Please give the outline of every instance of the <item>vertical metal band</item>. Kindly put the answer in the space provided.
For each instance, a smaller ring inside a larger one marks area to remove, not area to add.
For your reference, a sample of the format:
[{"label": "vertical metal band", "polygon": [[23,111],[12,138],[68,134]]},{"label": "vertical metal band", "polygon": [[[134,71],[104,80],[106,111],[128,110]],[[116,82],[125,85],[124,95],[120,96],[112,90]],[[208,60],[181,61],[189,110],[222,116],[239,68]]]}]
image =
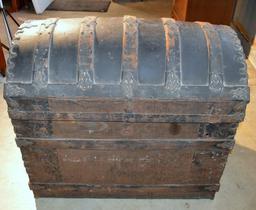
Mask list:
[{"label": "vertical metal band", "polygon": [[180,51],[180,37],[179,28],[178,24],[175,23],[175,20],[167,18],[162,18],[162,20],[165,32],[166,44],[166,74],[165,87],[170,93],[175,95],[179,94],[179,91],[181,87],[180,70],[181,72],[180,56],[181,58]]},{"label": "vertical metal band", "polygon": [[37,44],[34,51],[34,55],[33,74],[33,85],[37,87],[46,87],[48,84],[48,78],[49,58],[49,54],[52,43],[52,40],[54,29],[58,20],[59,19],[53,18],[52,18],[45,20],[41,25],[38,34],[38,39]]},{"label": "vertical metal band", "polygon": [[137,73],[138,65],[138,25],[136,17],[129,16],[125,16],[123,20],[123,41],[122,62],[122,67],[121,65],[122,72],[121,77],[121,82],[122,88],[127,98],[128,97],[129,98],[133,96],[133,90],[136,85],[137,85],[138,77],[138,71]]},{"label": "vertical metal band", "polygon": [[208,23],[198,23],[201,27],[204,32],[207,43],[208,49],[209,70],[209,89],[214,93],[218,93],[222,92],[224,87],[223,82],[222,53],[221,42],[219,36],[219,35],[212,25]]},{"label": "vertical metal band", "polygon": [[78,87],[84,91],[91,88],[94,82],[93,76],[94,68],[94,49],[95,35],[96,17],[91,16],[93,17],[85,17],[82,22],[81,25],[78,43],[78,78]]}]

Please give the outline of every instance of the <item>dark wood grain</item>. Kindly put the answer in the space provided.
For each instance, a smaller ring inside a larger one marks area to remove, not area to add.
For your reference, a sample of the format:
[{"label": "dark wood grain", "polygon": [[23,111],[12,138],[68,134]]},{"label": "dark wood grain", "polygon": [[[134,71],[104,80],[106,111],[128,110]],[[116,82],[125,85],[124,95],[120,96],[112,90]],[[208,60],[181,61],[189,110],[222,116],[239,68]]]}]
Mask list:
[{"label": "dark wood grain", "polygon": [[81,183],[108,185],[122,184],[127,185],[140,184],[144,185],[165,184],[218,184],[226,163],[228,155],[234,144],[234,140],[153,140],[129,140],[125,141],[111,140],[107,141],[103,140],[46,140],[33,139],[29,140],[16,140],[21,149],[23,158],[30,178],[31,183],[38,182],[51,183],[55,182],[76,184]]},{"label": "dark wood grain", "polygon": [[238,125],[237,123],[186,123],[145,123],[111,122],[100,122],[70,121],[60,120],[54,121],[16,120],[12,120],[17,137],[42,138],[55,138],[78,139],[197,139],[195,138],[233,139]]},{"label": "dark wood grain", "polygon": [[213,24],[223,24],[230,25],[233,16],[236,3],[236,0],[214,0],[216,1],[208,0],[190,0],[192,1],[184,0],[176,0],[174,5],[173,14],[174,18],[178,20],[189,21],[200,21],[209,22]]},{"label": "dark wood grain", "polygon": [[9,109],[16,111],[42,111],[40,112],[47,111],[59,113],[72,113],[76,112],[95,113],[118,113],[123,112],[128,113],[173,114],[195,114],[208,114],[217,115],[230,114],[244,111],[247,103],[243,101],[194,101],[191,103],[189,103],[185,100],[155,100],[137,99],[131,100],[104,98],[93,98],[95,99],[77,97],[71,98],[66,97],[64,98],[43,97],[33,98],[20,97],[16,98],[8,97],[6,100],[8,104]]}]

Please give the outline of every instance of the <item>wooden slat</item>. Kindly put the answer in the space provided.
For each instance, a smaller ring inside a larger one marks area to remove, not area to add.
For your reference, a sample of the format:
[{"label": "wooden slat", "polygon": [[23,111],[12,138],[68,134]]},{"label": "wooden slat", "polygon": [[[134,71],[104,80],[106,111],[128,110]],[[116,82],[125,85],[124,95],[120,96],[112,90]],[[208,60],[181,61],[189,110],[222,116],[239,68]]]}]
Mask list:
[{"label": "wooden slat", "polygon": [[144,114],[122,113],[82,113],[84,112],[78,113],[63,113],[41,112],[21,112],[9,111],[9,115],[12,119],[25,120],[32,120],[30,119],[39,120],[67,120],[71,121],[75,120],[79,120],[95,122],[105,122],[109,121],[116,122],[157,122],[161,123],[168,122],[174,122],[178,123],[183,122],[189,122],[198,123],[202,122],[221,123],[221,122],[226,123],[234,123],[241,122],[245,116],[245,112],[239,113],[234,113],[230,115],[219,115],[215,116],[209,115],[186,115],[164,114]]},{"label": "wooden slat", "polygon": [[218,191],[220,185],[176,185],[154,186],[136,186],[138,185],[130,186],[114,186],[80,185],[73,185],[54,183],[49,184],[39,183],[30,184],[30,188],[33,190],[35,197],[80,197],[103,198],[165,198],[208,198],[213,199],[214,197],[215,191]]},{"label": "wooden slat", "polygon": [[49,98],[45,97],[35,98],[24,98],[6,98],[9,108],[9,110],[18,111],[39,111],[43,112],[47,111],[59,113],[72,113],[76,112],[93,113],[119,113],[121,112],[153,114],[177,114],[175,115],[184,114],[200,114],[209,114],[216,115],[231,114],[237,112],[244,112],[247,103],[242,101],[211,101],[207,102],[195,101],[189,103],[185,100],[174,100],[170,101],[162,100],[148,100],[144,99],[129,100],[105,98],[94,99],[92,98],[83,98],[79,97],[75,98]]},{"label": "wooden slat", "polygon": [[218,123],[214,124],[208,123],[139,123],[117,122],[96,122],[74,121],[56,120],[58,121],[37,121],[31,120],[27,121],[17,120],[12,120],[17,137],[27,138],[46,138],[87,139],[159,139],[186,139],[207,138],[222,139],[224,138],[233,139],[238,125],[237,123]]}]

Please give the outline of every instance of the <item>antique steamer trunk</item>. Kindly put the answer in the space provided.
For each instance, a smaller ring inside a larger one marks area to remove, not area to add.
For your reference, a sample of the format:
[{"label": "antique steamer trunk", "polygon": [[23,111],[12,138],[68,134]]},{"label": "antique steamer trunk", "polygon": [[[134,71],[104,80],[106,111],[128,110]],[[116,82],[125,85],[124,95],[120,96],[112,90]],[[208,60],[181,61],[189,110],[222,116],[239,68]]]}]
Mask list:
[{"label": "antique steamer trunk", "polygon": [[244,118],[246,106],[249,100],[246,66],[242,49],[236,35],[232,29],[226,26],[217,26],[206,23],[194,23],[176,22],[170,19],[147,20],[129,16],[122,18],[105,18],[87,17],[80,19],[51,19],[26,22],[17,31],[10,54],[8,76],[5,86],[5,96],[16,135],[16,141],[21,150],[25,166],[30,179],[30,186],[36,197],[124,197],[147,198],[212,198],[219,189],[219,184],[228,156],[234,144],[234,137],[238,125]]}]

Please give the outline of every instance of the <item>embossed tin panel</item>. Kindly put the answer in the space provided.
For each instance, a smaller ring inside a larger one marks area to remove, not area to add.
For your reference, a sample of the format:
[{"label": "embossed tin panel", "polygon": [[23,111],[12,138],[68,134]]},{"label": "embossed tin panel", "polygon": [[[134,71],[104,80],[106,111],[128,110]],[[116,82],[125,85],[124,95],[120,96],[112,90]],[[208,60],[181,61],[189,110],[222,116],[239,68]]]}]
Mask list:
[{"label": "embossed tin panel", "polygon": [[[182,23],[166,18],[155,20],[146,20],[128,16],[121,18],[99,18],[90,16],[80,19],[51,19],[43,21],[32,21],[23,24],[17,33],[9,60],[9,74],[5,91],[8,96],[19,96],[36,97],[40,90],[40,96],[100,97],[129,98],[150,98],[168,100],[214,100],[240,100],[249,101],[249,92],[247,84],[247,77],[246,66],[241,46],[235,33],[230,27],[213,25],[201,23]],[[21,66],[21,71],[17,71],[17,66]],[[65,93],[62,93],[63,87],[65,87]],[[22,89],[22,91],[13,91],[16,89]],[[34,86],[27,84],[33,82]],[[24,61],[28,66],[23,66]],[[25,44],[29,38],[29,44]]]}]

